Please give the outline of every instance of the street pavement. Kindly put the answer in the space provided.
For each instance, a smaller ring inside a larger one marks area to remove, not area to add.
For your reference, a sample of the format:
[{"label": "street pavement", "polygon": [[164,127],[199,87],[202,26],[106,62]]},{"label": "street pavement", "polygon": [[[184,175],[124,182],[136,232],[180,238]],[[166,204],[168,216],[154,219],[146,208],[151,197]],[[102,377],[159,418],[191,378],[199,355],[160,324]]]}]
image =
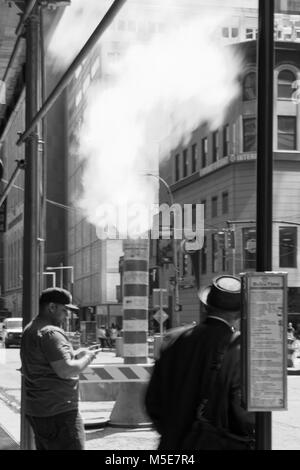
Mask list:
[{"label": "street pavement", "polygon": [[[86,450],[93,450],[156,450],[159,436],[151,426],[143,427],[113,427],[109,425],[109,418],[115,403],[112,399],[103,401],[81,402],[80,406],[86,425]],[[300,359],[297,359],[294,369],[289,369],[288,382],[288,411],[272,412],[272,450],[300,450],[300,401],[299,397],[300,379]],[[12,450],[18,448],[20,441],[20,387],[16,384],[12,371],[4,388],[1,380],[0,393],[0,450]],[[123,362],[122,358],[116,357],[114,352],[110,351],[101,352],[98,363],[104,364],[119,364]],[[13,359],[13,366],[19,365],[17,353]],[[1,369],[1,353],[0,355],[0,371]],[[4,361],[2,353],[2,366]],[[17,367],[13,370],[17,373]]]}]

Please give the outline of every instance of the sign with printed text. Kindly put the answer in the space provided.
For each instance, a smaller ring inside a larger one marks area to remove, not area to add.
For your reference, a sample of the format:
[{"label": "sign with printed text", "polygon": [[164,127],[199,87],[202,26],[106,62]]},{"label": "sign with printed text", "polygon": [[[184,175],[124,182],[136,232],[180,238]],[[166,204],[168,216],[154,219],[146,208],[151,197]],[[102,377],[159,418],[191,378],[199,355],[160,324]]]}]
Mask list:
[{"label": "sign with printed text", "polygon": [[168,294],[167,289],[153,289],[153,307],[156,308],[167,308],[168,306]]},{"label": "sign with printed text", "polygon": [[253,272],[242,275],[243,308],[242,313],[242,356],[243,400],[248,411],[273,411],[287,408],[287,342],[286,338],[287,316],[287,273],[279,272]]}]

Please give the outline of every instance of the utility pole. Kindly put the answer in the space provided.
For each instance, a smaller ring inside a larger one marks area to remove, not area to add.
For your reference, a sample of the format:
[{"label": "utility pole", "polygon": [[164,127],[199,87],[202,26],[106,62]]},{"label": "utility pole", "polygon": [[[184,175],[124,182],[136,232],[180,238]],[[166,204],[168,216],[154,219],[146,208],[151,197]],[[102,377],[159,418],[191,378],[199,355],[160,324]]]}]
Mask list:
[{"label": "utility pole", "polygon": [[[39,251],[39,228],[38,224],[39,214],[38,167],[38,127],[37,124],[25,142],[25,178],[24,201],[24,221],[23,260],[23,328],[27,325],[38,312],[39,284],[40,279],[39,272],[40,268]],[[38,62],[39,58],[39,31],[38,8],[36,5],[28,18],[25,26],[26,30],[26,116],[25,114],[26,127],[28,127],[38,110],[38,102],[39,94],[38,90],[39,78]],[[33,435],[29,424],[25,416],[25,408],[24,377],[22,377],[21,394],[21,450],[28,450],[34,449]]]},{"label": "utility pole", "polygon": [[[273,206],[272,202],[273,194],[273,92],[274,36],[274,0],[259,0],[258,56],[258,72],[257,76],[258,86],[257,109],[257,210],[256,215],[257,221],[256,225],[257,237],[256,267],[257,271],[272,271],[272,210]],[[271,412],[256,412],[256,450],[270,450],[272,446],[272,417]]]}]

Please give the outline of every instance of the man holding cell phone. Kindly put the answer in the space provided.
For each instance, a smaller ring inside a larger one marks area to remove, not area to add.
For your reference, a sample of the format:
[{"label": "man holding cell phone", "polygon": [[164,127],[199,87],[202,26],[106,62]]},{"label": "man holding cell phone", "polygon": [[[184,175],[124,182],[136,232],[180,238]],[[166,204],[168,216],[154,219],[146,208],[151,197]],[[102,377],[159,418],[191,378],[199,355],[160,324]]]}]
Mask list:
[{"label": "man holding cell phone", "polygon": [[72,296],[67,290],[55,287],[46,289],[41,293],[39,301],[39,314],[25,327],[22,337],[20,354],[22,363],[21,372],[24,378],[25,414],[30,423],[34,433],[37,450],[85,450],[85,437],[83,420],[79,411],[79,373],[85,369],[96,357],[100,349],[98,345],[87,348],[82,348],[78,351],[74,350],[62,326],[70,310],[79,310],[76,306],[72,304]]}]

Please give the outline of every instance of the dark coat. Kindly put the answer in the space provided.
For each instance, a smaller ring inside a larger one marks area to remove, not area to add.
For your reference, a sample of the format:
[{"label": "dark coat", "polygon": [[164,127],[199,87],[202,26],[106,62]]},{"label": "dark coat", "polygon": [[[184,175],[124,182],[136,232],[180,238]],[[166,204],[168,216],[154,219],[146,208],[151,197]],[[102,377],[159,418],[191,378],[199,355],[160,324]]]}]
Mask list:
[{"label": "dark coat", "polygon": [[183,333],[177,332],[171,333],[162,349],[160,358],[155,364],[145,398],[146,409],[156,429],[161,435],[159,450],[174,450],[180,448],[180,444],[186,433],[190,428],[195,417],[197,407],[199,403],[199,397],[204,397],[208,395],[211,362],[216,361],[216,354],[226,350],[213,392],[209,397],[207,411],[214,422],[217,411],[220,416],[220,422],[214,423],[236,434],[245,435],[252,434],[254,425],[254,414],[246,411],[241,405],[240,370],[240,346],[238,340],[229,345],[232,334],[231,328],[225,323],[219,320],[208,317],[205,323],[188,329]]}]

